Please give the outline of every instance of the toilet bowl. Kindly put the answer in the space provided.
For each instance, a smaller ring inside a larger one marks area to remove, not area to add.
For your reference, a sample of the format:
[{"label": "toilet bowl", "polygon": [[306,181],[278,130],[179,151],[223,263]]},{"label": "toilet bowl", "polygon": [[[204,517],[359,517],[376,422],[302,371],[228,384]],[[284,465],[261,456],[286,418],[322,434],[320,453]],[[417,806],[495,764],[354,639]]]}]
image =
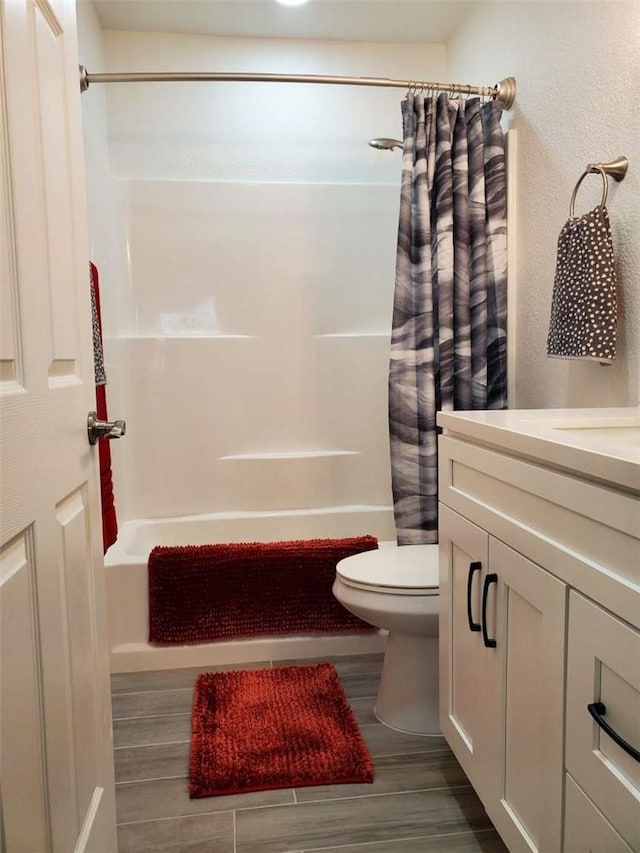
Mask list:
[{"label": "toilet bowl", "polygon": [[399,731],[423,735],[439,735],[438,682],[438,545],[414,545],[402,546],[383,542],[378,549],[361,553],[344,559],[337,563],[333,594],[344,607],[364,621],[389,632],[381,680],[375,707],[375,716],[384,724]]}]

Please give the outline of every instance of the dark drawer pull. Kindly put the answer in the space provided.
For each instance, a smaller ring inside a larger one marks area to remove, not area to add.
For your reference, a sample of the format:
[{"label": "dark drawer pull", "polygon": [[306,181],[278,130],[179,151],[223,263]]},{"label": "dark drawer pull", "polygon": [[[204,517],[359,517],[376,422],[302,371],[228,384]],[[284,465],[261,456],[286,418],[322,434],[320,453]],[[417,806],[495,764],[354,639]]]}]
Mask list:
[{"label": "dark drawer pull", "polygon": [[474,561],[469,564],[469,569],[467,583],[467,608],[468,626],[470,631],[479,632],[481,631],[481,624],[474,621],[472,611],[472,602],[471,598],[472,594],[472,585],[473,577],[476,571],[481,571],[482,565],[480,561]]},{"label": "dark drawer pull", "polygon": [[603,729],[608,736],[616,743],[628,754],[633,757],[636,761],[640,762],[640,751],[624,740],[609,724],[604,718],[606,711],[606,706],[601,702],[596,702],[587,705],[587,709],[599,727]]},{"label": "dark drawer pull", "polygon": [[497,584],[498,578],[497,574],[491,573],[485,576],[482,594],[482,632],[484,645],[488,648],[497,648],[497,643],[495,639],[489,637],[487,631],[487,604],[489,588],[491,584]]}]

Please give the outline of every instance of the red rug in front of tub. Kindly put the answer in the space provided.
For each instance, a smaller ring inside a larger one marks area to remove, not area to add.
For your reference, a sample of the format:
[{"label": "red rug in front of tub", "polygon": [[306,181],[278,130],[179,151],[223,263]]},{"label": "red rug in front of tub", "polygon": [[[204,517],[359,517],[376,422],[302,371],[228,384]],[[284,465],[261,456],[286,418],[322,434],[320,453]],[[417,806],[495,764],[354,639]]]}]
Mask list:
[{"label": "red rug in front of tub", "polygon": [[373,779],[373,764],[333,665],[324,663],[316,665],[290,666],[270,669],[207,673],[198,676],[194,693],[190,763],[190,794],[192,798],[224,795],[281,788],[350,783],[371,783]]},{"label": "red rug in front of tub", "polygon": [[348,612],[333,596],[332,589],[337,563],[345,557],[377,548],[377,540],[373,535],[342,539],[324,539],[280,542],[223,544],[153,548],[149,558],[149,594],[150,642],[160,644],[187,644],[263,636],[318,633],[372,632],[373,628]]}]

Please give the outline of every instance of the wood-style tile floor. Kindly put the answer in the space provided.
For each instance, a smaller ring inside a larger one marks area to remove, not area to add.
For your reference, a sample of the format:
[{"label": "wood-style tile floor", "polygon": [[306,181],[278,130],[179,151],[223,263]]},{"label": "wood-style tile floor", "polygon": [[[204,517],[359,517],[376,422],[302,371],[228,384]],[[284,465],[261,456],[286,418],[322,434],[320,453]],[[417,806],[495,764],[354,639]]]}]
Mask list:
[{"label": "wood-style tile floor", "polygon": [[[187,792],[191,697],[196,674],[216,667],[112,675],[119,853],[291,853],[473,853],[502,853],[506,851],[451,751],[442,738],[424,738],[400,734],[378,723],[372,712],[380,674],[382,655],[332,658],[374,760],[375,783],[311,787],[190,800]],[[270,667],[269,661],[251,667]],[[275,663],[310,663],[302,660]]]}]

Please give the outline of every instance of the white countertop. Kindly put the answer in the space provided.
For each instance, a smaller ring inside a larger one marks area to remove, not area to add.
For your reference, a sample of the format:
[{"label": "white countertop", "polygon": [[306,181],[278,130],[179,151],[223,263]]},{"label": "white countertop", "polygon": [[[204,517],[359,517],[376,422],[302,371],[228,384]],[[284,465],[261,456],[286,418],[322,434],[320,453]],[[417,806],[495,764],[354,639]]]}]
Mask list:
[{"label": "white countertop", "polygon": [[514,453],[521,454],[548,464],[640,493],[640,408],[608,408],[439,412],[436,422],[449,434],[455,434]]}]

